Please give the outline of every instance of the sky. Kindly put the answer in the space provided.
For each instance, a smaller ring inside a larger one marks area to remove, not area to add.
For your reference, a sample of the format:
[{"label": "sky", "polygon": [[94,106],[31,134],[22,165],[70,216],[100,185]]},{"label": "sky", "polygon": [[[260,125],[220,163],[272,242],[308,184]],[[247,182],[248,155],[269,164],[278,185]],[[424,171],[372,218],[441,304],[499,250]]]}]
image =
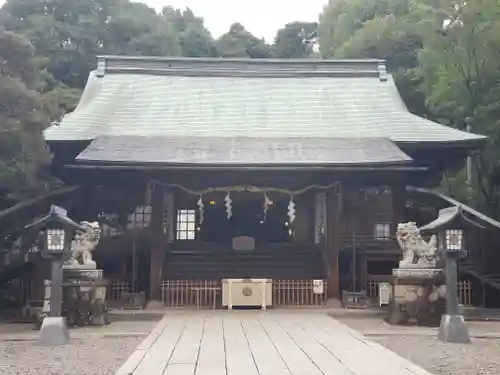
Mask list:
[{"label": "sky", "polygon": [[328,0],[307,0],[303,1],[297,0],[141,0],[159,11],[164,5],[170,5],[177,9],[191,8],[195,15],[204,18],[206,27],[211,31],[212,35],[216,38],[228,31],[231,24],[238,21],[249,31],[257,37],[264,37],[267,42],[272,42],[278,29],[290,22],[297,21],[313,22],[318,20],[319,15]]}]

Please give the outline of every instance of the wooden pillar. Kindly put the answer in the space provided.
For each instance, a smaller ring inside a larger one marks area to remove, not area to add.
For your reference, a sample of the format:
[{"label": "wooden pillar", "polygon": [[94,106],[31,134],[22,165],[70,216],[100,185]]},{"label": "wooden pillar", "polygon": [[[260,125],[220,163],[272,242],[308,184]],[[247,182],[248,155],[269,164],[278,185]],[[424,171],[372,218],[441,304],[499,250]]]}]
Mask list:
[{"label": "wooden pillar", "polygon": [[340,299],[339,270],[339,262],[340,230],[340,224],[339,219],[340,215],[339,198],[335,193],[334,189],[327,190],[326,203],[326,224],[325,249],[328,271],[327,273],[328,297]]},{"label": "wooden pillar", "polygon": [[152,194],[152,199],[151,203],[152,209],[149,234],[150,250],[150,283],[149,300],[160,301],[162,300],[161,292],[162,272],[162,268],[167,248],[167,242],[163,227],[164,209],[164,189],[160,186],[156,186]]},{"label": "wooden pillar", "polygon": [[368,259],[366,255],[362,255],[360,261],[360,268],[359,273],[360,283],[359,288],[362,289],[366,289],[368,284]]}]

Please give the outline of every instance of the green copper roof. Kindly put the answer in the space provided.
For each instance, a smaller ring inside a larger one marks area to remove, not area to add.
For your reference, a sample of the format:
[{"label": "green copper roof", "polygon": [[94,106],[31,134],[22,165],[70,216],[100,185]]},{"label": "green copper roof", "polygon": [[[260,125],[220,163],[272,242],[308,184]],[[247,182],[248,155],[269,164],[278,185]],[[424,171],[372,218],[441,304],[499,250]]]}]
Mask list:
[{"label": "green copper roof", "polygon": [[301,137],[334,138],[387,138],[395,142],[425,143],[430,142],[448,143],[478,141],[485,137],[450,128],[410,114],[401,99],[391,76],[386,73],[384,64],[377,60],[349,60],[345,61],[313,60],[237,60],[216,59],[104,57],[100,59],[97,70],[91,73],[87,86],[76,110],[64,118],[59,125],[50,127],[45,134],[47,141],[91,140],[101,136],[224,137],[244,137],[285,138]]}]

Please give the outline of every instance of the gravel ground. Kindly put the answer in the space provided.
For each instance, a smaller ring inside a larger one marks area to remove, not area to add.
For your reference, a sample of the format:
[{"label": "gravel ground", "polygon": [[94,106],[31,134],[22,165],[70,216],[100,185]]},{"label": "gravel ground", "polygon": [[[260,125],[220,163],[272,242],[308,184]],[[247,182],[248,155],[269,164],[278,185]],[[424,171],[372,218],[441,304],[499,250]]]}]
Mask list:
[{"label": "gravel ground", "polygon": [[436,375],[498,375],[500,372],[500,340],[496,339],[477,339],[473,340],[473,345],[468,346],[453,344],[444,344],[437,341],[435,337],[421,336],[392,336],[390,337],[383,337],[371,338],[402,356],[421,366]]},{"label": "gravel ground", "polygon": [[[114,322],[108,327],[76,329],[70,330],[71,342],[68,346],[51,348],[37,346],[35,339],[37,332],[32,332],[30,326],[16,325],[0,325],[0,375],[113,375],[121,365],[131,354],[136,347],[154,326],[157,322],[151,321],[149,322]],[[17,326],[17,332],[12,326]]]},{"label": "gravel ground", "polygon": [[399,355],[408,359],[436,375],[500,375],[500,322],[467,322],[472,336],[476,335],[481,336],[487,335],[491,338],[473,338],[473,345],[445,344],[436,340],[437,329],[433,328],[389,326],[382,319],[366,317],[346,318],[336,317],[339,321],[364,334],[371,340],[378,342]]}]

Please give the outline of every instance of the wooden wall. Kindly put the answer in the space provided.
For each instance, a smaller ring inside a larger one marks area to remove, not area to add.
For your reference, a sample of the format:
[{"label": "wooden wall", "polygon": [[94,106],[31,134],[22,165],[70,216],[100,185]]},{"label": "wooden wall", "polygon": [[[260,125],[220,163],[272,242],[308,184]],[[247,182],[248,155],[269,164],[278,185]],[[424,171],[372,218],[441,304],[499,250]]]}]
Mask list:
[{"label": "wooden wall", "polygon": [[[360,258],[359,264],[365,264],[370,258],[388,254],[396,260],[400,255],[394,240],[389,239],[382,241],[374,239],[374,224],[387,222],[390,226],[390,237],[394,237],[396,226],[403,219],[404,205],[404,184],[396,179],[387,179],[385,175],[378,178],[358,180],[350,178],[342,182],[341,189],[332,189],[327,192],[327,231],[319,247],[322,251],[323,263],[323,272],[312,272],[318,275],[322,274],[329,279],[329,290],[334,298],[340,295],[341,268],[340,253],[351,250],[353,233],[359,243],[357,248]],[[135,178],[131,185],[121,184],[105,185],[99,188],[89,189],[85,206],[82,210],[82,219],[90,219],[100,211],[115,211],[122,216],[133,212],[136,205],[145,204],[147,176],[143,178]],[[209,248],[206,243],[195,241],[175,241],[171,245],[164,234],[157,234],[162,231],[161,219],[154,207],[155,219],[145,234],[147,244],[143,246],[151,255],[152,259],[150,271],[151,296],[158,296],[159,280],[169,276],[164,272],[168,267],[163,263],[168,261],[170,252],[186,249],[193,251],[202,251]],[[304,175],[303,182],[298,174],[283,179],[282,185],[278,184],[280,175],[275,173],[272,177],[260,175],[256,177],[241,177],[240,184],[234,174],[231,178],[218,175],[211,179],[196,178],[192,175],[179,175],[184,186],[194,189],[201,189],[211,186],[244,185],[248,184],[274,186],[292,189],[302,187],[306,184],[327,184],[333,182],[324,176],[318,176],[316,181],[311,173]],[[317,248],[314,243],[315,219],[315,195],[318,191],[312,190],[306,193],[295,196],[296,210],[296,219],[293,224],[294,234],[292,245],[296,247],[302,245],[304,249]],[[175,196],[174,210],[181,208],[195,208],[198,197],[175,188],[168,188]],[[118,252],[131,243],[121,241],[122,245],[113,246]],[[158,201],[152,204],[162,210],[164,205]],[[217,193],[217,199],[222,199],[225,193]],[[360,272],[366,274],[365,266],[360,266]],[[156,192],[166,190],[162,188]],[[247,193],[257,195],[261,193]],[[102,249],[98,251],[109,251]]]}]

